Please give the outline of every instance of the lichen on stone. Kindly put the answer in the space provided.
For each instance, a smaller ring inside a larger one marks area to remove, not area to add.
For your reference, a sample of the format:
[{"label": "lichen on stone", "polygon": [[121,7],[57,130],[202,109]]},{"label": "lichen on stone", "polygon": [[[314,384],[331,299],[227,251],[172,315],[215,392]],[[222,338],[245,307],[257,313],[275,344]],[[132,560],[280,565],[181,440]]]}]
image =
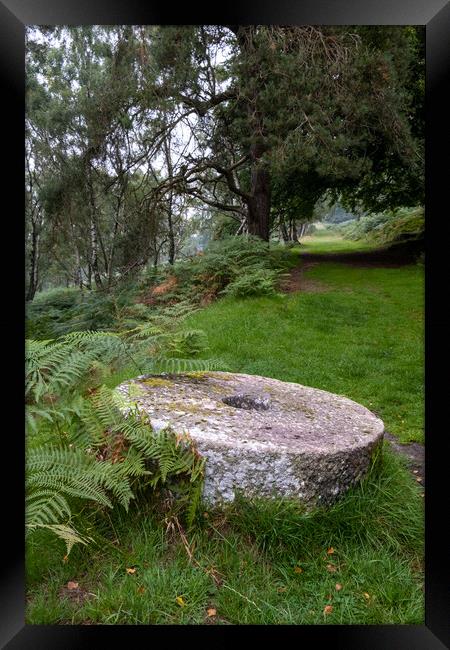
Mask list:
[{"label": "lichen on stone", "polygon": [[141,382],[147,386],[157,387],[164,386],[171,386],[173,382],[171,380],[159,377],[150,377],[141,381]]},{"label": "lichen on stone", "polygon": [[[123,393],[129,384],[150,385],[143,396],[136,399],[139,408],[147,412],[155,431],[171,423],[176,433],[188,432],[195,442],[198,452],[206,458],[203,497],[206,502],[212,504],[233,500],[237,490],[249,496],[271,497],[275,496],[297,498],[306,504],[331,502],[362,478],[370,467],[373,454],[382,441],[384,426],[382,421],[364,407],[345,397],[290,382],[243,374],[209,372],[200,374],[192,373],[167,378],[155,377],[159,382],[149,382],[150,377],[146,376],[122,384],[117,390]],[[233,403],[233,398],[239,395],[253,399],[243,399],[240,407]],[[264,408],[257,408],[259,402],[264,402]]]}]

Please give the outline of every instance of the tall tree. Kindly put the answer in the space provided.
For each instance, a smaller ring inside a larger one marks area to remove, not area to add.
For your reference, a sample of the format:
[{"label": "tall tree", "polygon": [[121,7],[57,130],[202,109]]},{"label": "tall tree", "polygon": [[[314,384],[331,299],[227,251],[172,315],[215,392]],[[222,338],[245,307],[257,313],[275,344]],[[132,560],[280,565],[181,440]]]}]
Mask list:
[{"label": "tall tree", "polygon": [[275,227],[293,238],[298,224],[310,220],[315,202],[330,189],[345,202],[374,209],[422,202],[423,196],[423,38],[419,27],[293,27],[248,25],[244,26],[100,26],[27,28],[26,196],[27,252],[27,289],[30,300],[48,274],[75,285],[108,289],[121,277],[165,258],[172,264],[192,223],[190,206],[197,204],[234,218],[235,231],[253,233],[267,240]]},{"label": "tall tree", "polygon": [[[324,192],[329,186],[354,187],[364,179],[367,187],[366,194],[380,194],[377,186],[370,192],[370,181],[383,170],[412,169],[411,178],[417,179],[420,142],[414,139],[408,120],[412,103],[408,87],[414,53],[407,30],[400,28],[391,29],[387,38],[380,38],[381,28],[346,28],[231,26],[227,28],[161,28],[157,54],[159,64],[164,73],[162,89],[178,103],[195,108],[198,120],[192,125],[199,142],[198,155],[190,158],[191,168],[185,178],[190,192],[219,208],[237,212],[243,209],[230,202],[226,204],[217,200],[217,188],[221,183],[245,208],[249,232],[269,239],[273,175],[284,176],[291,174],[320,177]],[[217,51],[227,52],[226,61],[216,66],[211,63]],[[388,185],[389,179],[385,173],[384,182]]]}]

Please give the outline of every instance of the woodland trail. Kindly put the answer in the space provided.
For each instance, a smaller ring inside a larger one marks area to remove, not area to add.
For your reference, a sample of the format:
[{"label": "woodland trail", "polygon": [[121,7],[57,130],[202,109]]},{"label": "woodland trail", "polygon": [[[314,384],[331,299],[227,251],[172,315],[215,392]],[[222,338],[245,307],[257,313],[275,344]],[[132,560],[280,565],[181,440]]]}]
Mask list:
[{"label": "woodland trail", "polygon": [[[292,269],[280,284],[280,289],[286,293],[300,292],[315,293],[327,291],[327,286],[321,282],[307,277],[307,271],[319,264],[334,263],[340,263],[363,268],[398,268],[402,266],[415,263],[419,252],[413,247],[400,246],[389,249],[382,249],[364,252],[340,253],[302,253],[300,264]],[[423,489],[425,486],[425,446],[416,442],[400,444],[395,436],[386,431],[384,435],[394,452],[401,454],[405,458],[409,468],[417,481]]]}]

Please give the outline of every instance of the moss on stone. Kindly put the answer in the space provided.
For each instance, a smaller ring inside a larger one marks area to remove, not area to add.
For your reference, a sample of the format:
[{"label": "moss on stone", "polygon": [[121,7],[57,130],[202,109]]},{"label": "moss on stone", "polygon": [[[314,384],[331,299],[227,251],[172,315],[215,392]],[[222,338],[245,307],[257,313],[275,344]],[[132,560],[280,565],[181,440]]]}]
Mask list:
[{"label": "moss on stone", "polygon": [[182,411],[185,413],[202,414],[210,415],[216,408],[206,407],[199,403],[197,404],[192,404],[184,402],[168,401],[170,402],[164,402],[164,409]]},{"label": "moss on stone", "polygon": [[148,386],[160,387],[161,386],[172,386],[174,381],[157,377],[156,377],[154,378],[150,378],[146,379],[141,382],[142,383]]},{"label": "moss on stone", "polygon": [[190,372],[184,372],[181,376],[182,378],[187,377],[187,378],[200,379],[206,380],[210,375],[208,372],[204,371],[192,371]]}]

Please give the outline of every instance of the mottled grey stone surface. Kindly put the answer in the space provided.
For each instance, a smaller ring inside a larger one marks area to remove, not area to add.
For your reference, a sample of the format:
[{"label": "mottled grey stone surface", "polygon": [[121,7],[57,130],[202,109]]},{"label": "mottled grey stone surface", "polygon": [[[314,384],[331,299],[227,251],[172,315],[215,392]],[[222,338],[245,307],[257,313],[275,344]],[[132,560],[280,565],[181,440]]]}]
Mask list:
[{"label": "mottled grey stone surface", "polygon": [[317,389],[259,376],[218,372],[143,376],[120,385],[117,390],[125,396],[129,395],[131,383],[141,387],[140,395],[132,398],[149,416],[153,427],[157,430],[169,425],[178,433],[187,432],[195,442],[198,450],[206,459],[203,498],[209,505],[233,500],[237,489],[248,496],[280,496],[295,497],[310,505],[329,504],[367,473],[374,452],[383,439],[384,423],[367,409],[347,398]]}]

